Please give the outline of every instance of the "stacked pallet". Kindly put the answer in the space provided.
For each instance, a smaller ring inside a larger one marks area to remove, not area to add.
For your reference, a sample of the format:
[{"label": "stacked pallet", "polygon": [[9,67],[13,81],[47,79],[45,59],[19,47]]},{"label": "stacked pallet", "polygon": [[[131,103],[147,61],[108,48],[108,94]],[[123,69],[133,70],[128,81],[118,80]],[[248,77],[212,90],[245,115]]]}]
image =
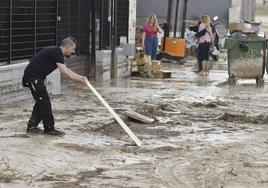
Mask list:
[{"label": "stacked pallet", "polygon": [[142,53],[136,57],[136,61],[133,62],[131,68],[132,69],[131,71],[133,76],[143,76],[153,78],[170,78],[171,76],[171,72],[169,71],[165,71],[161,70],[161,61],[157,60],[151,60],[150,56],[145,55]]}]

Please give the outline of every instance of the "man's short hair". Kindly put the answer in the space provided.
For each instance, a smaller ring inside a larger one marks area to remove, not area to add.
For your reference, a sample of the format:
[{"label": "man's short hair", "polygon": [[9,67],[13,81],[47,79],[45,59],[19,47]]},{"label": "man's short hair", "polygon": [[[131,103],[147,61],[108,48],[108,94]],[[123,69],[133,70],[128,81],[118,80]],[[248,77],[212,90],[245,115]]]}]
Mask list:
[{"label": "man's short hair", "polygon": [[64,39],[63,39],[60,44],[60,46],[64,47],[72,45],[74,45],[78,46],[77,43],[77,41],[72,37],[68,37]]}]

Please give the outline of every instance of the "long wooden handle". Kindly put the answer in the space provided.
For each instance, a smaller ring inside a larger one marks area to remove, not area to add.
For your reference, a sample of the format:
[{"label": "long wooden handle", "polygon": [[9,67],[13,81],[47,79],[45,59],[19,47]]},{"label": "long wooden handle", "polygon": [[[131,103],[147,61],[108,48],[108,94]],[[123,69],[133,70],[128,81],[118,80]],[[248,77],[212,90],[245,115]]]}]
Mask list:
[{"label": "long wooden handle", "polygon": [[87,84],[90,89],[96,96],[101,102],[108,110],[113,116],[120,125],[125,131],[133,140],[136,144],[137,146],[141,147],[141,142],[137,137],[129,128],[118,115],[111,107],[103,98],[89,82],[87,82]]}]

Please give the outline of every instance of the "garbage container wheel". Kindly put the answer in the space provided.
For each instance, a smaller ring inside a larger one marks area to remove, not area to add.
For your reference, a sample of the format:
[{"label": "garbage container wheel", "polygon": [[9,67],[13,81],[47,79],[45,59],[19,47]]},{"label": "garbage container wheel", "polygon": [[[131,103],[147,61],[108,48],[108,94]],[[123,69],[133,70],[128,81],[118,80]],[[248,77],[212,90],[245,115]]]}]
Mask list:
[{"label": "garbage container wheel", "polygon": [[213,60],[215,61],[219,61],[219,57],[215,55],[212,55]]},{"label": "garbage container wheel", "polygon": [[238,80],[234,78],[236,77],[230,77],[228,80],[229,85],[235,85],[237,81]]},{"label": "garbage container wheel", "polygon": [[256,84],[259,86],[263,86],[264,84],[264,79],[262,78],[257,78],[256,80]]}]

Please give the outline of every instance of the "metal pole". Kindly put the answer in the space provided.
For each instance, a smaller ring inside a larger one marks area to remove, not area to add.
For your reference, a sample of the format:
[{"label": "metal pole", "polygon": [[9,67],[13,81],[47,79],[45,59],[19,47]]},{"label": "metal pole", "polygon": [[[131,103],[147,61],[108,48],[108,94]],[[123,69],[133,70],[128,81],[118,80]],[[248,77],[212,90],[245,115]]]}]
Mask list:
[{"label": "metal pole", "polygon": [[36,48],[37,44],[36,46],[36,41],[37,37],[36,39],[37,32],[37,28],[36,30],[37,24],[37,14],[36,16],[37,12],[37,2],[38,1],[34,0],[34,43],[33,56],[37,55],[36,54]]},{"label": "metal pole", "polygon": [[184,40],[185,36],[184,38],[185,32],[185,27],[186,23],[185,23],[187,12],[187,4],[188,4],[187,0],[184,0],[183,3],[183,12],[182,19],[181,34],[181,39],[182,37]]},{"label": "metal pole", "polygon": [[174,38],[176,38],[177,26],[178,14],[179,4],[179,0],[177,0],[176,3],[175,19],[174,22]]},{"label": "metal pole", "polygon": [[99,40],[99,50],[102,50],[103,48],[103,28],[104,20],[103,22],[104,16],[104,4],[103,0],[100,0],[100,25]]},{"label": "metal pole", "polygon": [[168,5],[167,19],[167,23],[169,23],[170,25],[171,21],[172,9],[173,4],[173,0],[169,0]]},{"label": "metal pole", "polygon": [[56,29],[55,33],[56,31],[55,41],[56,45],[59,41],[57,40],[59,40],[58,38],[59,32],[58,34],[59,30],[59,20],[60,22],[59,17],[59,4],[58,0],[56,0]]},{"label": "metal pole", "polygon": [[108,11],[109,25],[109,48],[112,49],[112,0],[108,0]]},{"label": "metal pole", "polygon": [[114,34],[115,48],[117,45],[117,28],[118,14],[118,0],[115,0],[114,5]]},{"label": "metal pole", "polygon": [[12,58],[12,18],[13,10],[12,12],[13,8],[13,0],[10,0],[9,9],[9,57],[8,64],[11,64]]},{"label": "metal pole", "polygon": [[114,58],[113,62],[114,60],[114,68],[115,66],[114,73],[114,78],[117,78],[117,60],[116,55],[117,39],[117,32],[118,16],[118,0],[115,0],[114,7],[114,50],[115,54]]},{"label": "metal pole", "polygon": [[[79,38],[78,39],[78,45],[81,45],[81,0],[78,0],[78,31],[79,29],[78,34]],[[77,53],[78,57],[81,53],[81,49],[80,47]]]},{"label": "metal pole", "polygon": [[115,50],[114,45],[114,0],[111,0],[111,8],[110,6],[111,14],[111,31],[110,35],[111,49],[112,53],[111,54],[111,67],[110,65],[111,78],[113,78],[113,76],[114,62],[113,64],[114,60],[113,62],[115,54],[114,48]]},{"label": "metal pole", "polygon": [[68,0],[68,7],[67,5],[68,11],[67,10],[68,14],[68,18],[67,16],[68,23],[67,21],[68,25],[68,36],[70,36],[70,20],[71,22],[70,15],[70,10],[71,12],[70,8],[71,4],[70,6],[70,0]]},{"label": "metal pole", "polygon": [[[168,5],[167,19],[166,23],[170,25],[171,21],[172,8],[173,4],[173,0],[169,0]],[[164,34],[162,49],[164,51],[165,51],[166,43],[166,37],[170,37],[168,36],[167,36]]]},{"label": "metal pole", "polygon": [[91,73],[94,80],[96,79],[96,23],[95,25],[96,14],[95,10],[96,6],[95,1],[97,0],[92,0],[91,8],[90,12],[91,10],[91,28],[92,26],[91,31],[92,31],[91,38]]},{"label": "metal pole", "polygon": [[117,37],[117,5],[118,1],[116,0],[112,0],[112,31],[112,35],[111,33],[112,39],[112,55],[111,72],[111,78],[115,79],[116,77],[117,79],[117,66],[116,53]]}]

